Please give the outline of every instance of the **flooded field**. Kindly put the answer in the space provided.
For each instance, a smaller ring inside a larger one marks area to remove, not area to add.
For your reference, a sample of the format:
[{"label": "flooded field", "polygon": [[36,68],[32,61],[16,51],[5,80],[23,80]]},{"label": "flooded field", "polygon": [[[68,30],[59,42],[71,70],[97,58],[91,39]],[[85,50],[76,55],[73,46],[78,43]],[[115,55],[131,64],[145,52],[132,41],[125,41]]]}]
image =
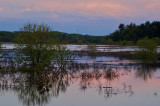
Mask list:
[{"label": "flooded field", "polygon": [[[41,75],[25,73],[15,72],[8,72],[0,71],[0,102],[2,106],[35,106],[96,106],[155,106],[159,106],[160,102],[160,67],[160,63],[149,65],[143,64],[138,61],[126,58],[122,58],[111,56],[105,56],[101,55],[91,56],[85,53],[85,52],[80,55],[78,51],[86,50],[87,46],[85,45],[70,45],[66,46],[74,53],[75,60],[73,64],[69,65],[66,70],[67,71],[54,70],[50,72],[47,72]],[[97,50],[112,51],[134,51],[137,47],[115,47],[100,45]],[[14,47],[13,43],[9,45],[3,45],[4,49],[8,49],[11,55],[15,53],[12,50]]]},{"label": "flooded field", "polygon": [[[135,46],[126,46],[112,45],[96,45],[96,50],[100,52],[132,52],[136,50],[137,50],[139,49]],[[67,48],[72,51],[87,51],[88,49],[88,45],[66,45]],[[2,49],[14,49],[16,45],[14,44],[2,44]],[[160,48],[158,45],[157,52],[160,53]]]}]

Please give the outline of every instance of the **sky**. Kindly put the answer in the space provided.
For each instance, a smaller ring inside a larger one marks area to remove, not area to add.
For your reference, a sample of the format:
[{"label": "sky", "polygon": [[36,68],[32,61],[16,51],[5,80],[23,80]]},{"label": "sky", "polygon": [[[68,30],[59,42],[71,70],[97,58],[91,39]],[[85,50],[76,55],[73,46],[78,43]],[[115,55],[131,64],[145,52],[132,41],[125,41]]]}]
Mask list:
[{"label": "sky", "polygon": [[118,29],[118,26],[120,23],[129,24],[132,22],[137,24],[144,23],[147,21],[160,21],[160,0],[0,0],[0,30],[3,31],[18,31],[25,24],[29,22],[39,24],[43,23],[47,24],[51,27],[53,31],[58,31],[70,33],[76,33],[101,36],[102,35],[106,35]]}]

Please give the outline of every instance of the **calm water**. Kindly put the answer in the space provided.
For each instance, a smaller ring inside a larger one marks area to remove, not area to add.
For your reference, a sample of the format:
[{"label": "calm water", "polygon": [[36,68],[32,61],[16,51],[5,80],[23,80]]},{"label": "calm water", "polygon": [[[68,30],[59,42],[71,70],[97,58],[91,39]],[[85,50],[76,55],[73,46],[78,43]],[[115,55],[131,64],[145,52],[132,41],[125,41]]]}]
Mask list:
[{"label": "calm water", "polygon": [[6,73],[0,72],[0,105],[5,106],[30,106],[34,105],[39,106],[107,106],[159,106],[160,102],[160,67],[156,67],[147,65],[137,64],[134,60],[121,59],[113,57],[105,56],[89,57],[91,56],[76,56],[76,60],[77,64],[73,65],[72,69],[67,69],[68,73],[62,73],[53,78],[53,72],[46,75],[49,77],[39,76],[39,77],[22,73]]},{"label": "calm water", "polygon": [[[159,85],[160,77],[160,68],[139,68],[131,66],[128,67],[126,66],[121,67],[111,68],[114,74],[113,76],[108,76],[105,71],[108,69],[91,68],[87,69],[81,69],[71,74],[65,75],[54,82],[51,81],[52,85],[45,93],[38,89],[40,85],[38,83],[34,84],[25,82],[25,79],[27,79],[27,76],[19,73],[13,74],[1,74],[0,81],[1,79],[0,94],[0,102],[2,106],[17,106],[26,105],[31,106],[29,105],[63,106],[98,106],[96,105],[105,106],[107,105],[112,106],[149,106],[153,105],[154,106],[159,106],[160,102],[160,83]],[[42,80],[37,81],[43,81]]]},{"label": "calm water", "polygon": [[[111,45],[97,45],[96,48],[97,51],[104,52],[127,52],[125,51],[131,52],[139,49],[135,46],[125,46]],[[67,48],[72,51],[75,51],[88,50],[88,49],[87,45],[66,45]],[[5,49],[14,49],[15,48],[15,44],[2,44],[2,48]],[[160,53],[160,46],[158,46],[157,51],[158,52]]]}]

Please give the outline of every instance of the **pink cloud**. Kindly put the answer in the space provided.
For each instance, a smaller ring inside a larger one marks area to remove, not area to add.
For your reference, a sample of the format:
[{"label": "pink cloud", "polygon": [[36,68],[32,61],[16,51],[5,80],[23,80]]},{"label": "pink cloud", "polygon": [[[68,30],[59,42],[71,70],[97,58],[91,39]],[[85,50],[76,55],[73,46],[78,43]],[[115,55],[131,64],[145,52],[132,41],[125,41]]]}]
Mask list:
[{"label": "pink cloud", "polygon": [[5,9],[1,8],[0,7],[0,11],[3,11]]},{"label": "pink cloud", "polygon": [[38,11],[55,11],[62,12],[73,13],[88,16],[98,16],[107,17],[109,16],[114,17],[127,16],[131,16],[137,12],[132,8],[127,7],[129,6],[124,5],[114,2],[98,1],[97,0],[91,1],[85,1],[81,0],[83,1],[73,2],[63,3],[60,1],[41,2],[37,3],[36,7],[35,5],[35,10]]},{"label": "pink cloud", "polygon": [[[32,11],[30,10],[37,12],[50,12],[51,15],[49,15],[55,17],[59,18],[58,17],[55,13],[56,12],[63,13],[74,14],[80,16],[84,16],[90,18],[105,17],[109,17],[118,18],[116,19],[123,17],[128,18],[141,17],[145,17],[151,15],[149,14],[155,15],[158,17],[160,17],[160,11],[159,13],[160,5],[160,0],[22,0],[5,0],[5,2],[2,0],[0,0],[0,4],[8,4],[7,8],[10,8],[10,13],[14,11],[16,13],[14,14],[19,13],[19,10],[22,10],[23,12],[28,11]],[[9,12],[8,10],[8,14],[9,16]]]},{"label": "pink cloud", "polygon": [[29,12],[33,10],[29,8],[24,8],[26,9],[22,9],[22,12]]}]

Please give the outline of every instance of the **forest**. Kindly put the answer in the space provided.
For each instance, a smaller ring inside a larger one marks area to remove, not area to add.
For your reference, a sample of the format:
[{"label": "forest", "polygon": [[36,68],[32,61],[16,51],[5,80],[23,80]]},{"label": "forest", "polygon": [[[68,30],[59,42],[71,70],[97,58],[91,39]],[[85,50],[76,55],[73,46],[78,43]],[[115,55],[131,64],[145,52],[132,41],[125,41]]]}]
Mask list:
[{"label": "forest", "polygon": [[152,22],[152,23],[148,21],[146,21],[146,22],[139,25],[134,24],[136,23],[131,23],[128,25],[120,24],[118,28],[118,30],[114,31],[114,32],[107,36],[106,35],[106,39],[112,43],[112,41],[114,42],[118,42],[116,43],[121,42],[122,44],[125,43],[129,43],[136,44],[137,41],[146,37],[150,38],[148,39],[152,39],[155,40],[159,45],[160,43],[160,22],[156,21]]},{"label": "forest", "polygon": [[[56,38],[60,40],[58,41],[63,44],[109,44],[126,45],[133,45],[137,43],[137,41],[146,37],[148,37],[148,39],[153,39],[159,46],[160,44],[160,22],[158,21],[151,22],[147,21],[146,22],[139,25],[137,25],[134,23],[130,23],[129,25],[125,25],[122,23],[118,26],[117,30],[116,30],[108,35],[101,36],[85,35],[75,33],[71,34],[65,33],[64,32],[52,31],[50,32],[53,40],[54,39]],[[0,31],[0,41],[3,42],[14,42],[15,37],[19,35],[20,31],[12,31],[14,32],[6,31]]]},{"label": "forest", "polygon": [[[93,36],[89,35],[75,34],[70,34],[56,31],[52,31],[50,32],[53,40],[54,39],[56,38],[59,39],[60,42],[66,44],[66,43],[69,44],[89,44],[87,43],[96,44],[102,44],[102,42],[101,41],[107,38],[105,37],[107,36]],[[14,42],[14,40],[16,37],[17,36],[20,34],[20,31],[8,32],[10,31],[0,31],[0,41],[3,42]]]}]

